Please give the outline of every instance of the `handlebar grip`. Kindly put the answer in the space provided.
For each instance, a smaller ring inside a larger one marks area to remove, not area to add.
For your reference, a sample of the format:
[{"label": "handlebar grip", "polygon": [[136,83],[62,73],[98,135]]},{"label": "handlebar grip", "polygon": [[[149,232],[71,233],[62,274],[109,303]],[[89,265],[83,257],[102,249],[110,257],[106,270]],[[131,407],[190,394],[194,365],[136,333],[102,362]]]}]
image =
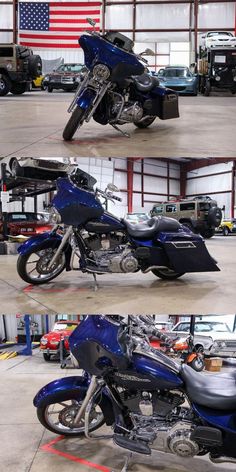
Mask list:
[{"label": "handlebar grip", "polygon": [[121,202],[122,200],[122,198],[116,196],[112,196],[112,199],[116,200]]}]

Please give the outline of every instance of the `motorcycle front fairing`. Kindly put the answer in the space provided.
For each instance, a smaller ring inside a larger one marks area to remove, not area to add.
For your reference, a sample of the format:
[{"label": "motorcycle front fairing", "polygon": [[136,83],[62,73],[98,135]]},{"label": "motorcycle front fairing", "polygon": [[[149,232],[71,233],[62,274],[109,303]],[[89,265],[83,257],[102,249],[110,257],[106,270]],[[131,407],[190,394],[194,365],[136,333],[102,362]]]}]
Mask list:
[{"label": "motorcycle front fairing", "polygon": [[145,247],[149,248],[150,256],[150,265],[162,266],[166,266],[179,273],[197,272],[220,271],[215,260],[210,255],[201,236],[193,233],[189,229],[181,227],[183,228],[175,232],[159,232],[154,239],[143,239],[131,238],[137,248]]}]

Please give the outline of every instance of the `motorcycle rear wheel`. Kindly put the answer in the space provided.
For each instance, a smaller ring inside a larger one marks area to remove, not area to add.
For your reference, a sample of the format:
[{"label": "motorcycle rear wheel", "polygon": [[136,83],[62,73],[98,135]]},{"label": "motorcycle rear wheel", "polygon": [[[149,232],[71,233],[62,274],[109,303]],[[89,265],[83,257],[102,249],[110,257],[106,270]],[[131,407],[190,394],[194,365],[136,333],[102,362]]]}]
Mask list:
[{"label": "motorcycle rear wheel", "polygon": [[167,268],[165,269],[153,269],[152,272],[154,275],[164,280],[174,280],[184,275],[186,273],[180,273],[176,272],[173,270]]},{"label": "motorcycle rear wheel", "polygon": [[152,124],[156,118],[157,117],[147,117],[140,120],[141,121],[134,122],[134,125],[139,128],[141,129],[145,129],[146,128]]},{"label": "motorcycle rear wheel", "polygon": [[[84,435],[84,418],[82,418],[80,424],[75,428],[72,427],[72,424],[75,417],[82,402],[78,402],[77,400],[71,399],[48,405],[39,407],[37,409],[37,415],[40,422],[46,429],[58,434],[65,436],[76,437]],[[96,430],[100,428],[105,422],[104,417],[99,407],[95,406],[91,413],[91,417],[89,431],[91,432]],[[53,422],[55,417],[55,423]]]},{"label": "motorcycle rear wheel", "polygon": [[66,141],[71,141],[76,131],[81,124],[82,126],[83,118],[85,112],[86,111],[79,107],[76,107],[71,116],[64,129],[63,134],[63,139]]},{"label": "motorcycle rear wheel", "polygon": [[[34,285],[38,285],[46,283],[52,280],[62,273],[65,267],[65,257],[64,252],[61,256],[59,262],[50,273],[43,273],[45,274],[39,272],[37,267],[40,262],[40,257],[43,257],[42,253],[42,251],[46,251],[52,249],[49,247],[37,252],[36,251],[26,255],[19,255],[17,262],[17,271],[20,277],[27,283]],[[52,251],[51,258],[52,258],[57,248]],[[30,260],[31,256],[33,256],[34,261]],[[35,267],[32,265],[35,264]]]}]

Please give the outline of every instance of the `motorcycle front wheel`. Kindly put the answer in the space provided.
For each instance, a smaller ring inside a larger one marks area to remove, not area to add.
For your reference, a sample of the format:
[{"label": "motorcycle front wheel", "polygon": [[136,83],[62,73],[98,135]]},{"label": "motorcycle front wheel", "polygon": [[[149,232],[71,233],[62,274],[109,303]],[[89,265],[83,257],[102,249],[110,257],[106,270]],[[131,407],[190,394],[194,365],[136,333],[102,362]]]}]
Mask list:
[{"label": "motorcycle front wheel", "polygon": [[[73,399],[54,403],[49,405],[43,406],[37,408],[37,415],[40,422],[45,428],[57,434],[67,436],[73,437],[80,436],[84,435],[84,417],[81,419],[79,424],[75,427],[73,424],[75,418],[81,406],[82,402]],[[101,427],[104,423],[104,417],[102,412],[100,408],[96,405],[92,409],[90,414],[89,425],[89,432],[95,431]]]},{"label": "motorcycle front wheel", "polygon": [[63,139],[66,141],[71,141],[77,129],[82,125],[85,112],[86,111],[79,107],[76,107],[71,115],[69,120],[66,125],[63,132]]},{"label": "motorcycle front wheel", "polygon": [[63,252],[57,260],[49,270],[48,265],[50,261],[58,248],[48,248],[25,255],[19,255],[17,262],[17,271],[20,277],[26,282],[30,284],[37,285],[43,284],[48,282],[52,280],[58,276],[64,270],[65,266],[65,256]]},{"label": "motorcycle front wheel", "polygon": [[188,365],[193,368],[196,372],[200,372],[204,369],[205,365],[204,358],[201,356],[196,356],[191,362],[187,362]]},{"label": "motorcycle front wheel", "polygon": [[152,272],[154,275],[164,280],[174,280],[184,275],[184,273],[178,273],[173,270],[166,268],[162,269],[153,269]]}]

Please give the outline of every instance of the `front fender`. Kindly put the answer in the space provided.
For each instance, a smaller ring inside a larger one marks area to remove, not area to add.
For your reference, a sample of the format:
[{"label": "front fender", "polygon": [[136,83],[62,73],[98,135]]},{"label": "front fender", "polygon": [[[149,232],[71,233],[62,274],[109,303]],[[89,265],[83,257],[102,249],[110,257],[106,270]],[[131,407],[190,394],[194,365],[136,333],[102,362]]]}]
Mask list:
[{"label": "front fender", "polygon": [[[86,374],[83,376],[74,376],[62,378],[51,382],[43,387],[39,391],[34,398],[33,403],[36,408],[43,407],[51,404],[69,400],[74,399],[79,401],[84,399],[90,382],[89,376]],[[112,401],[106,389],[104,388],[101,395],[99,393],[99,399],[97,403],[100,407],[102,411],[107,425],[112,425],[115,421],[115,416],[113,408]]]},{"label": "front fender", "polygon": [[84,110],[88,109],[91,105],[96,95],[96,92],[93,90],[89,88],[84,88],[86,89],[83,89],[77,100],[77,106],[83,109]]},{"label": "front fender", "polygon": [[39,249],[37,250],[43,249],[46,244],[48,244],[49,241],[53,241],[57,243],[57,244],[61,242],[62,236],[56,233],[52,232],[46,232],[30,238],[26,242],[19,246],[18,251],[19,255],[24,255],[28,254],[33,251],[31,250],[37,248]]}]

